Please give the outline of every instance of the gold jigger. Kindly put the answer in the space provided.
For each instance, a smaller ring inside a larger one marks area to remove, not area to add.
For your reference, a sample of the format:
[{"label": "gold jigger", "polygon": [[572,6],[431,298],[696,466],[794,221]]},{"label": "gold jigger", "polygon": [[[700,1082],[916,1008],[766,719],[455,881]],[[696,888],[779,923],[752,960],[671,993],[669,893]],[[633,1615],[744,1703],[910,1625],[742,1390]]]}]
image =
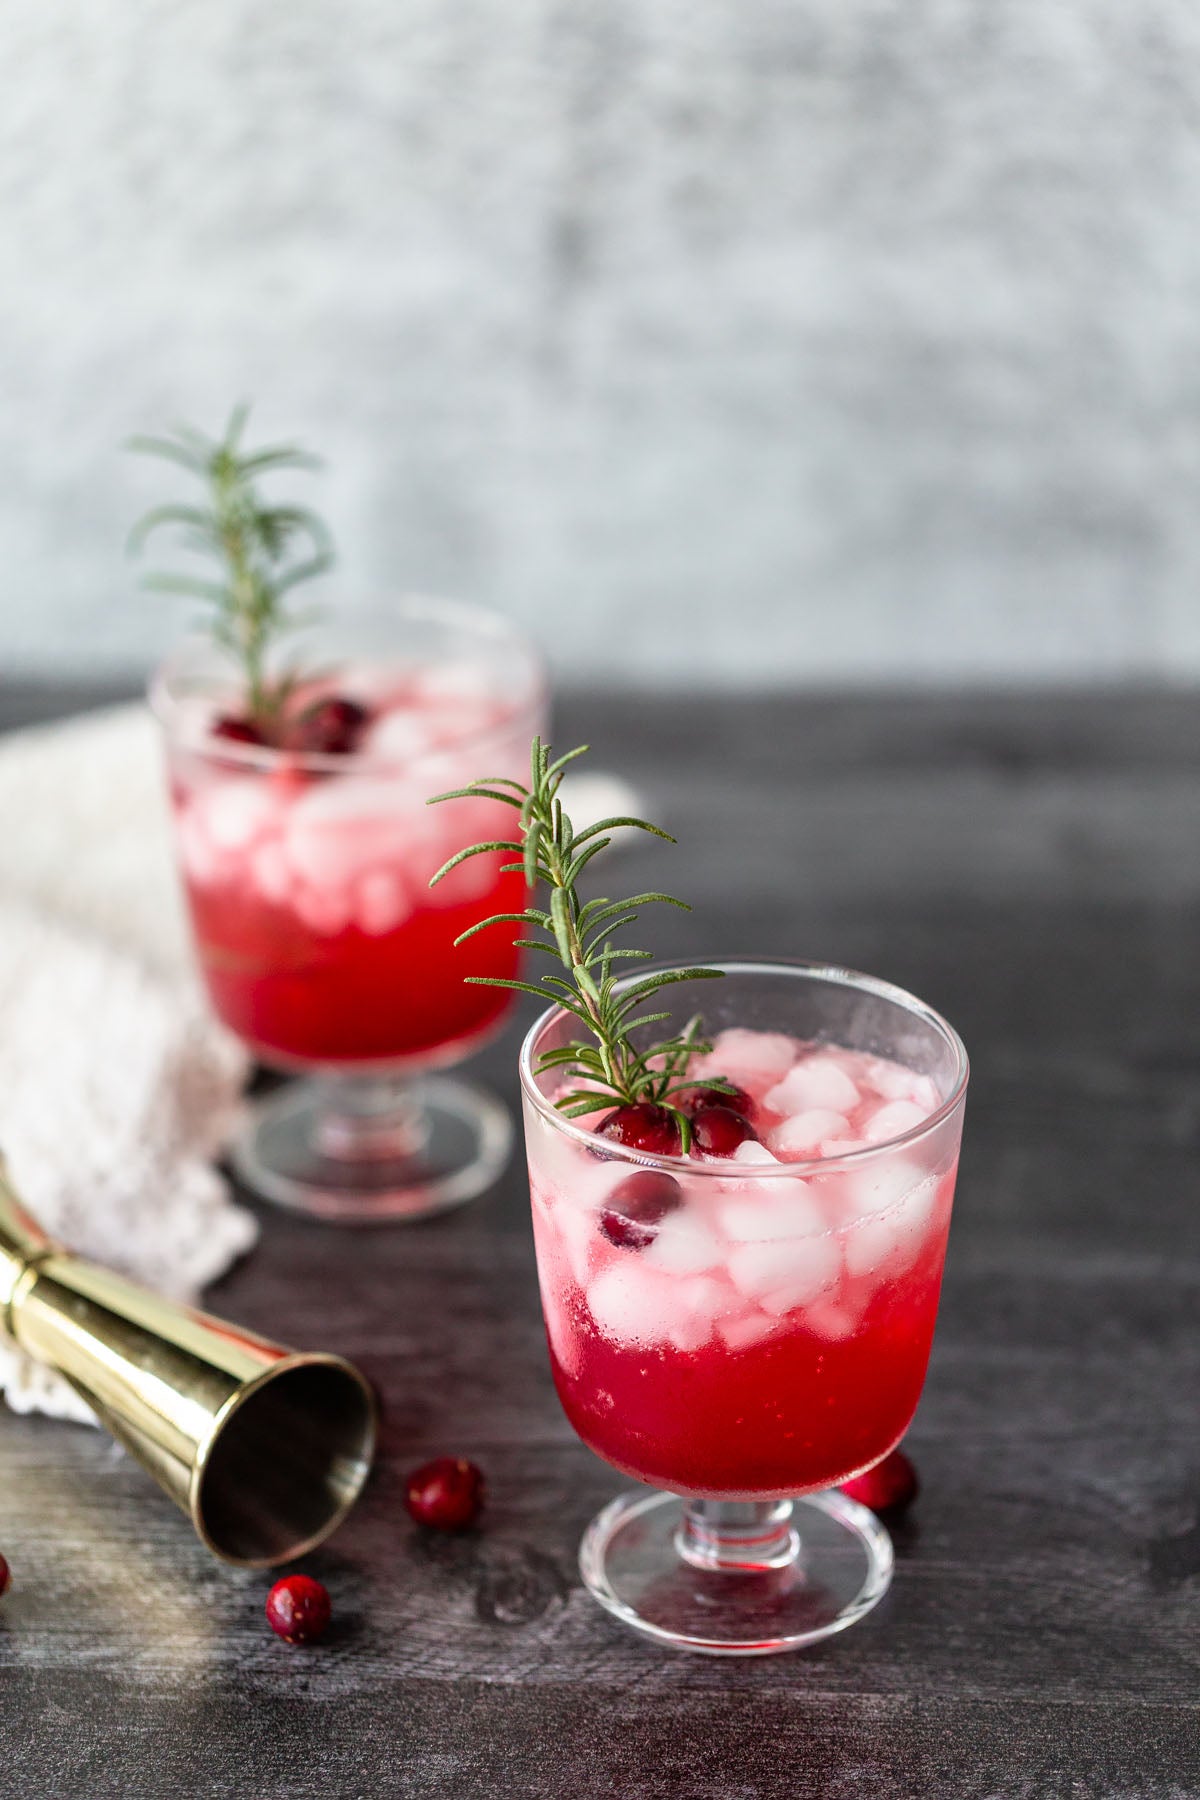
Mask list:
[{"label": "gold jigger", "polygon": [[67,1252],[49,1238],[19,1204],[0,1162],[0,1329],[28,1354],[62,1374],[115,1436],[189,1516],[202,1543],[229,1563],[265,1567],[299,1556],[325,1539],[349,1512],[364,1486],[374,1454],[377,1412],[371,1388],[350,1362],[329,1354],[292,1352],[212,1316],[165,1300]]}]

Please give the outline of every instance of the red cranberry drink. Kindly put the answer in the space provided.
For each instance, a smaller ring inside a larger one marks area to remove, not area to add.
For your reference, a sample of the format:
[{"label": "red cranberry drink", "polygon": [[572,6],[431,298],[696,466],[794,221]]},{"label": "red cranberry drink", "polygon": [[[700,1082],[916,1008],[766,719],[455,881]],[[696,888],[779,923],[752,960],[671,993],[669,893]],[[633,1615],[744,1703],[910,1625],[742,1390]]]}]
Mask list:
[{"label": "red cranberry drink", "polygon": [[512,922],[496,924],[454,947],[474,925],[523,905],[523,877],[510,852],[491,850],[430,881],[467,837],[501,841],[512,833],[508,807],[484,795],[429,805],[433,796],[462,786],[483,763],[497,779],[514,781],[527,769],[529,735],[544,706],[540,664],[522,638],[493,614],[438,601],[403,601],[385,609],[384,649],[352,658],[314,649],[263,727],[247,710],[244,685],[210,647],[189,645],[160,674],[152,694],[165,734],[177,855],[200,968],[216,1012],[264,1064],[310,1077],[265,1097],[233,1154],[247,1184],[284,1205],[348,1222],[417,1217],[463,1201],[489,1185],[504,1162],[512,1132],[506,1112],[472,1083],[428,1073],[458,1062],[494,1033],[512,1003],[504,987],[463,981],[463,971],[490,981],[515,975],[519,956]]},{"label": "red cranberry drink", "polygon": [[[891,1542],[873,1512],[834,1488],[880,1463],[904,1433],[920,1396],[934,1328],[960,1141],[968,1063],[958,1035],[920,1000],[868,975],[798,963],[645,968],[648,952],[613,942],[650,903],[683,904],[656,890],[620,900],[582,895],[578,879],[620,828],[667,835],[644,819],[614,818],[577,830],[558,797],[565,768],[582,750],[555,757],[538,738],[532,746],[529,784],[503,793],[483,779],[469,787],[517,809],[514,839],[529,886],[545,888],[548,905],[528,904],[521,917],[553,969],[524,987],[553,1001],[525,1039],[520,1062],[538,1270],[554,1378],[566,1413],[585,1443],[620,1470],[667,1490],[621,1495],[591,1522],[579,1552],[583,1582],[608,1611],[659,1642],[712,1654],[755,1655],[810,1644],[848,1626],[878,1602],[891,1580]],[[466,861],[489,854],[483,842],[458,853]]]},{"label": "red cranberry drink", "polygon": [[468,836],[496,839],[510,828],[505,808],[491,800],[469,799],[430,809],[431,795],[463,784],[482,757],[500,775],[521,775],[527,756],[529,693],[507,694],[494,685],[485,667],[458,665],[348,667],[333,680],[305,688],[291,703],[294,724],[282,748],[263,747],[232,731],[235,697],[191,704],[187,732],[175,732],[170,743],[171,789],[178,856],[204,978],[217,1013],[265,1062],[284,1067],[396,1065],[455,1060],[507,1010],[508,996],[498,988],[463,984],[463,973],[510,975],[517,968],[511,933],[497,928],[454,950],[455,938],[482,919],[522,905],[522,876],[503,873],[504,853],[473,859],[431,890],[430,878]]},{"label": "red cranberry drink", "polygon": [[[330,533],[311,508],[268,498],[262,487],[283,470],[312,469],[312,456],[291,444],[246,448],[247,407],[235,407],[219,440],[187,425],[130,443],[200,483],[200,497],[153,507],[132,530],[131,548],[169,529],[185,553],[216,565],[149,574],[146,585],[195,597],[207,609],[209,636],[170,660],[151,688],[167,744],[177,848],[201,968],[216,1011],[264,1063],[313,1075],[265,1101],[232,1152],[239,1174],[268,1199],[346,1223],[417,1217],[464,1201],[488,1186],[504,1163],[511,1134],[506,1112],[489,1096],[463,1082],[407,1076],[458,1061],[492,1031],[506,1008],[501,985],[515,975],[517,953],[510,921],[453,950],[465,932],[519,906],[521,879],[493,843],[435,888],[431,881],[468,835],[503,836],[509,809],[494,797],[516,783],[544,704],[540,664],[526,643],[495,615],[421,599],[377,604],[358,628],[374,637],[368,654],[351,658],[343,629],[310,637],[314,621],[292,612],[293,591],[332,565]],[[482,765],[501,786],[430,811],[429,800],[468,783]],[[463,986],[463,972],[496,984]]]},{"label": "red cranberry drink", "polygon": [[[696,992],[689,977],[667,990],[673,1039],[650,1055],[650,1069],[675,1064],[657,1094],[588,1112],[581,1088],[604,1085],[570,1011],[546,1013],[527,1038],[521,1066],[536,1254],[553,1378],[568,1418],[586,1444],[620,1471],[652,1485],[618,1497],[590,1524],[579,1553],[584,1583],[607,1611],[659,1642],[712,1654],[759,1654],[809,1645],[851,1624],[877,1603],[891,1582],[892,1546],[880,1521],[837,1487],[882,1462],[906,1431],[921,1394],[935,1325],[961,1136],[968,1064],[956,1033],[917,999],[870,977],[808,965],[725,964]],[[628,1090],[646,1064],[620,1060],[615,1036],[600,1057]],[[687,1055],[693,1029],[709,1047]],[[669,968],[637,979],[671,981]]]},{"label": "red cranberry drink", "polygon": [[[903,1436],[921,1393],[935,1321],[957,1160],[957,1130],[925,1129],[943,1101],[931,1077],[867,1052],[737,1027],[722,1031],[692,1073],[725,1078],[738,1092],[699,1091],[692,1101],[692,1156],[653,1169],[604,1156],[612,1137],[583,1130],[567,1138],[531,1106],[527,1125],[536,1248],[554,1380],[572,1426],[592,1449],[627,1474],[682,1494],[731,1499],[785,1498],[825,1489],[880,1460]],[[630,1150],[654,1138],[654,1117],[622,1133]]]}]

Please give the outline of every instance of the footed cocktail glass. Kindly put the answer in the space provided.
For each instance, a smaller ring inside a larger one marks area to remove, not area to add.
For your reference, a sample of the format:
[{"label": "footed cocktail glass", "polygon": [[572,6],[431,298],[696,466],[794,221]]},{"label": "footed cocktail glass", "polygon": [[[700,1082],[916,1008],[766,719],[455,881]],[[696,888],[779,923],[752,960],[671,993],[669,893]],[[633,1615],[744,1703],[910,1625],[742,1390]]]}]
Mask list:
[{"label": "footed cocktail glass", "polygon": [[[825,1096],[801,1095],[794,1120],[772,1114],[772,1139],[794,1160],[774,1161],[756,1144],[723,1161],[649,1155],[595,1134],[553,1107],[558,1071],[537,1075],[538,1057],[579,1035],[578,1021],[555,1009],[538,1019],[522,1046],[521,1073],[538,1270],[554,1380],[567,1416],[586,1444],[616,1468],[662,1491],[623,1494],[591,1523],[580,1550],[584,1583],[607,1610],[660,1642],[712,1654],[764,1654],[810,1644],[850,1625],[879,1601],[891,1581],[892,1543],[875,1516],[834,1489],[879,1462],[903,1437],[921,1394],[934,1328],[956,1172],[968,1071],[963,1044],[948,1023],[909,993],[862,974],[810,964],[725,964],[723,979],[667,988],[654,1005],[674,1004],[669,1032],[700,1011],[706,1037],[742,1047],[742,1066],[710,1067],[762,1098],[789,1069],[787,1043],[853,1053],[843,1065],[873,1070],[878,1139],[850,1149]],[[818,1055],[825,1082],[852,1080]],[[795,1150],[823,1132],[827,1154]]]},{"label": "footed cocktail glass", "polygon": [[511,926],[483,932],[456,950],[454,938],[481,919],[524,906],[523,877],[502,872],[503,853],[475,857],[430,891],[429,878],[466,841],[511,837],[512,812],[494,801],[471,798],[428,807],[430,796],[462,786],[480,772],[521,779],[528,771],[529,740],[544,722],[545,690],[540,660],[508,622],[482,610],[442,601],[408,598],[378,609],[365,639],[308,637],[291,712],[336,731],[349,720],[353,737],[326,753],[239,740],[241,697],[236,672],[211,644],[186,645],[156,676],[150,695],[165,736],[178,859],[203,976],[216,1013],[268,1067],[302,1076],[263,1101],[233,1155],[246,1183],[273,1201],[312,1215],[354,1223],[421,1217],[467,1200],[491,1184],[509,1154],[512,1127],[504,1107],[472,1083],[431,1073],[461,1061],[495,1034],[513,999],[504,989],[464,984],[464,975],[513,976],[519,962]]}]

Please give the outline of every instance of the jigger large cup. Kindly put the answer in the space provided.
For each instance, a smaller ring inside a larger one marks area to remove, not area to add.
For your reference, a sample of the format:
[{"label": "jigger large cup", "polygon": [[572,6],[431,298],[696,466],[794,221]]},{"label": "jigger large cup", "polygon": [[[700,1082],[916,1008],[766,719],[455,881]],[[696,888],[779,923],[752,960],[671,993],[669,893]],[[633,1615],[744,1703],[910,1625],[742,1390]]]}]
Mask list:
[{"label": "jigger large cup", "polygon": [[326,1538],[341,1523],[364,1487],[374,1454],[377,1409],[371,1389],[354,1365],[334,1355],[290,1351],[210,1315],[169,1302],[69,1253],[49,1238],[18,1202],[0,1162],[0,1330],[31,1357],[63,1374],[115,1437],[189,1516],[202,1542],[225,1562],[267,1567],[299,1556]]}]

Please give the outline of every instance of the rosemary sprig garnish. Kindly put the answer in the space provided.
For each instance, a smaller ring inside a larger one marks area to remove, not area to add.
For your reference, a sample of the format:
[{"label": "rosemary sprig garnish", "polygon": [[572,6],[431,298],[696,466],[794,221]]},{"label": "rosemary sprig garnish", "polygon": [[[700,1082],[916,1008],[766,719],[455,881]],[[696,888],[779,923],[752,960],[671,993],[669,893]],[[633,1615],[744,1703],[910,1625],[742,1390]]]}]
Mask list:
[{"label": "rosemary sprig garnish", "polygon": [[296,505],[269,506],[257,495],[256,478],[283,468],[314,469],[318,460],[295,446],[279,445],[244,453],[239,447],[250,408],[235,407],[222,439],[216,442],[188,425],[178,425],[167,437],[137,436],[129,440],[128,448],[172,461],[207,483],[208,505],[167,504],[152,509],[133,527],[127,546],[136,555],[160,526],[179,527],[182,547],[215,557],[221,569],[217,580],[205,580],[189,574],[154,573],[143,578],[146,588],[197,597],[216,608],[210,627],[214,639],[232,653],[245,675],[247,716],[269,735],[295,682],[296,674],[269,676],[268,655],[278,637],[302,622],[289,612],[284,598],[291,589],[325,571],[332,562],[331,540],[325,525],[313,511]]},{"label": "rosemary sprig garnish", "polygon": [[690,1058],[712,1048],[700,1036],[701,1019],[693,1017],[682,1032],[638,1049],[633,1034],[671,1018],[668,1011],[640,1011],[663,987],[683,981],[720,977],[722,970],[700,967],[669,970],[621,983],[618,965],[651,958],[651,951],[613,946],[614,935],[636,921],[640,907],[656,902],[690,910],[686,903],[662,892],[644,892],[620,901],[602,897],[581,901],[576,883],[593,858],[610,846],[612,831],[629,826],[673,843],[669,833],[638,817],[610,817],[576,832],[557,795],[565,769],[589,748],[583,745],[551,761],[550,748],[537,737],[532,741],[530,786],[506,777],[484,778],[428,802],[484,797],[514,807],[519,815],[517,837],[472,845],[455,854],[430,881],[433,886],[466,859],[483,853],[511,852],[517,860],[504,865],[505,872],[522,872],[531,891],[542,881],[549,891],[549,911],[531,905],[522,912],[498,914],[471,927],[455,941],[459,944],[495,924],[529,925],[544,936],[515,939],[518,947],[556,958],[570,977],[547,973],[536,982],[469,975],[468,982],[512,989],[554,1002],[576,1017],[592,1036],[540,1055],[537,1073],[556,1068],[598,1084],[603,1091],[573,1090],[559,1096],[555,1105],[571,1118],[613,1107],[650,1102],[668,1108],[678,1123],[683,1154],[690,1148],[691,1122],[684,1111],[670,1102],[681,1090],[702,1087],[729,1092],[724,1080],[686,1078]]}]

